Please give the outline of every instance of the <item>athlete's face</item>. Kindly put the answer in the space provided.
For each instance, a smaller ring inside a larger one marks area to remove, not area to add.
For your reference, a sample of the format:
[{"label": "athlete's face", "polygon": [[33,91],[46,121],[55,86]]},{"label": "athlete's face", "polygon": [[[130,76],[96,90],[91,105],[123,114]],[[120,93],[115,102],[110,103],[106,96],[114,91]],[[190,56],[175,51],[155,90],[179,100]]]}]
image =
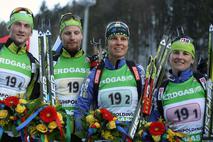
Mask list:
[{"label": "athlete's face", "polygon": [[194,59],[192,58],[191,54],[185,51],[175,50],[176,51],[172,51],[172,54],[171,52],[169,60],[173,73],[175,73],[177,75],[178,73],[187,69],[191,67],[190,66],[194,63]]},{"label": "athlete's face", "polygon": [[119,59],[125,56],[127,52],[128,48],[128,37],[127,37],[123,35],[116,35],[112,37],[113,38],[108,39],[108,43],[106,44],[108,44],[109,58]]},{"label": "athlete's face", "polygon": [[16,21],[18,22],[13,23],[10,28],[10,35],[11,39],[13,39],[16,45],[20,46],[24,46],[26,43],[26,42],[32,34],[32,29],[29,24],[25,23],[27,22],[20,21]]},{"label": "athlete's face", "polygon": [[82,33],[80,28],[76,26],[67,26],[67,28],[66,26],[61,34],[61,37],[62,43],[65,49],[68,49],[66,50],[72,51],[80,49],[81,44],[83,37]]}]

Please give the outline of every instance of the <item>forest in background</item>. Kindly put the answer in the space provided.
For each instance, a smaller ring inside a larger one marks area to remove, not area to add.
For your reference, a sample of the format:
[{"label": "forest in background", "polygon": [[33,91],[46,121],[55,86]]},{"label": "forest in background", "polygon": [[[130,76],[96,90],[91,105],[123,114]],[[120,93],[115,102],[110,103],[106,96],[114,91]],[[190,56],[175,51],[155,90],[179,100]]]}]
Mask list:
[{"label": "forest in background", "polygon": [[[129,26],[130,30],[130,35],[129,50],[127,58],[143,65],[146,66],[147,61],[150,54],[154,55],[161,39],[164,33],[174,33],[177,27],[182,26],[184,29],[185,34],[193,38],[196,49],[196,53],[198,56],[198,58],[203,57],[207,57],[208,35],[209,25],[213,23],[213,0],[96,0],[96,5],[90,7],[89,12],[88,39],[87,50],[88,54],[92,54],[92,48],[90,44],[90,41],[93,37],[105,41],[104,36],[105,32],[105,28],[108,23],[114,20],[118,20],[123,21]],[[46,19],[50,20],[51,26],[52,39],[52,43],[54,43],[58,35],[59,29],[59,21],[61,15],[67,12],[71,12],[84,18],[84,10],[85,8],[74,1],[70,4],[63,7],[58,4],[51,10],[48,9],[45,0],[40,8],[40,12],[35,16],[35,29],[38,29],[39,25],[38,22],[42,19]],[[8,33],[5,22],[0,22],[0,38]],[[102,44],[104,48],[104,41]]]}]

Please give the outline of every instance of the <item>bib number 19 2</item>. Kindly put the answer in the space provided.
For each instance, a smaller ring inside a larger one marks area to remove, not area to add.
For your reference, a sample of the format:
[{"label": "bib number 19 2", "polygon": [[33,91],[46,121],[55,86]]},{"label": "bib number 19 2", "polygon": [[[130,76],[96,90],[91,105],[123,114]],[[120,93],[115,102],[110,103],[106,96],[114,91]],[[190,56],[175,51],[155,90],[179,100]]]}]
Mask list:
[{"label": "bib number 19 2", "polygon": [[112,93],[108,96],[111,101],[112,106],[113,105],[117,105],[121,104],[122,100],[123,99],[124,99],[124,103],[126,104],[130,104],[130,96],[128,95],[124,95],[122,99],[122,97],[121,93],[117,92],[116,93]]}]

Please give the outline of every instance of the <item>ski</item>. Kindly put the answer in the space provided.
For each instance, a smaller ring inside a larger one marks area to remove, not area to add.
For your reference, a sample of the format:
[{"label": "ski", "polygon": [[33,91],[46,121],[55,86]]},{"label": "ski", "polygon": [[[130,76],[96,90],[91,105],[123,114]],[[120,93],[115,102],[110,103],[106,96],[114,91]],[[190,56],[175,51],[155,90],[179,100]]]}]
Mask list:
[{"label": "ski", "polygon": [[49,103],[49,97],[47,93],[47,85],[46,70],[45,65],[46,67],[46,50],[45,52],[46,48],[46,44],[45,40],[46,42],[45,36],[43,30],[44,25],[43,21],[39,24],[41,24],[38,29],[38,35],[39,51],[39,65],[40,81],[40,89],[42,96],[44,104],[45,103]]},{"label": "ski", "polygon": [[212,43],[209,43],[208,58],[208,75],[211,81],[213,82],[213,26],[211,23],[209,30],[211,36],[211,40],[209,41]]},{"label": "ski", "polygon": [[206,83],[206,91],[207,95],[206,101],[205,112],[206,116],[204,118],[204,122],[203,135],[202,139],[205,140],[213,140],[213,111],[212,113],[213,104],[212,99],[213,91],[212,87],[213,85],[212,81],[213,83],[213,25],[210,25],[209,30],[209,35],[208,52],[208,62],[207,71],[208,79]]},{"label": "ski", "polygon": [[160,65],[159,63],[159,67],[157,69],[158,71],[156,75],[155,83],[154,88],[159,88],[164,78],[166,70],[166,65],[167,65],[166,63],[169,57],[169,55],[171,47],[171,42],[170,38],[167,42],[168,44],[166,45],[166,49],[165,49]]},{"label": "ski", "polygon": [[[153,64],[153,60],[152,55],[149,59],[149,62],[146,69],[146,75],[145,84],[142,90],[142,93],[140,98],[136,109],[134,115],[133,119],[128,132],[128,137],[133,140],[138,127],[140,121],[143,116],[142,117],[143,113],[141,111],[145,109],[143,109],[144,105],[143,107],[144,101],[144,97],[146,95],[147,100],[149,100],[148,94],[147,89],[148,91],[148,85],[150,78],[151,73],[148,71],[151,71],[151,69],[154,63]],[[146,94],[144,96],[144,91]],[[146,104],[148,104],[147,102]],[[148,109],[147,107],[146,109]]]},{"label": "ski", "polygon": [[144,89],[143,96],[142,105],[143,103],[142,112],[143,114],[150,115],[152,103],[152,97],[153,89],[154,81],[156,74],[156,63],[155,65],[156,58],[153,58],[151,55],[150,57],[150,62],[147,67],[146,70],[146,76]]},{"label": "ski", "polygon": [[50,39],[51,38],[50,25],[50,20],[48,24],[46,24],[44,20],[43,20],[38,30],[39,30],[39,54],[40,72],[41,90],[43,98],[44,103],[47,103],[52,105],[56,105],[56,101],[55,84],[54,77],[53,60],[52,51]]},{"label": "ski", "polygon": [[[146,75],[145,84],[142,90],[142,93],[138,104],[131,124],[128,132],[128,136],[132,139],[134,138],[136,131],[141,120],[142,124],[145,119],[146,121],[146,117],[150,115],[151,112],[152,100],[153,93],[155,89],[157,83],[161,83],[158,80],[161,74],[163,73],[160,73],[163,68],[165,64],[165,62],[168,56],[171,45],[168,39],[170,39],[166,36],[163,36],[163,38],[160,43],[155,57],[154,58],[151,56],[148,64],[146,70]],[[163,57],[162,55],[163,53]]]},{"label": "ski", "polygon": [[209,30],[209,35],[208,52],[208,60],[207,73],[208,79],[206,83],[206,92],[207,94],[205,112],[206,116],[204,117],[204,121],[203,138],[201,139],[206,140],[213,140],[213,111],[212,113],[213,104],[212,99],[213,91],[212,87],[213,83],[212,84],[213,80],[213,25],[210,25]]},{"label": "ski", "polygon": [[50,43],[51,39],[50,40],[51,36],[50,27],[50,22],[49,20],[48,25],[46,25],[45,29],[44,33],[45,32],[47,48],[46,47],[47,55],[47,70],[48,82],[47,80],[48,93],[50,100],[51,105],[56,105],[56,98],[55,83],[54,75],[53,60],[52,50],[51,45],[51,41]]}]

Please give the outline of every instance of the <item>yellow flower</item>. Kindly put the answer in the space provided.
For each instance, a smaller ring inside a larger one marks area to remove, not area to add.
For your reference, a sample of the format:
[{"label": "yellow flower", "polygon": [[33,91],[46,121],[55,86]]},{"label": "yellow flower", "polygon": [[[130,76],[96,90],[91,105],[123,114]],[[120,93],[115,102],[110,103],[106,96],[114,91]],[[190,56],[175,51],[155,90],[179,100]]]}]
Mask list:
[{"label": "yellow flower", "polygon": [[182,138],[188,136],[186,134],[179,132],[175,132],[175,135]]},{"label": "yellow flower", "polygon": [[0,120],[0,126],[4,126],[4,125],[8,124],[8,122],[4,120]]},{"label": "yellow flower", "polygon": [[113,121],[116,121],[117,119],[117,117],[113,117]]},{"label": "yellow flower", "polygon": [[14,116],[10,116],[11,121],[12,120],[16,120],[16,117]]},{"label": "yellow flower", "polygon": [[49,133],[53,132],[54,129],[49,129]]},{"label": "yellow flower", "polygon": [[41,124],[38,124],[36,127],[37,130],[43,133],[46,133],[48,129],[45,125]]},{"label": "yellow flower", "polygon": [[86,122],[90,124],[91,125],[97,121],[94,117],[94,116],[90,114],[91,115],[87,115],[86,118]]},{"label": "yellow flower", "polygon": [[102,137],[107,140],[113,140],[114,138],[111,133],[110,131],[102,131],[101,134]]},{"label": "yellow flower", "polygon": [[55,121],[53,121],[48,124],[48,128],[53,129],[54,129],[58,126],[57,125]]},{"label": "yellow flower", "polygon": [[[168,133],[167,138],[169,141],[174,141],[175,137],[176,136],[181,138],[186,137],[187,137],[187,135],[183,133],[179,132],[175,132],[170,129],[168,129],[167,132]],[[191,142],[192,140],[191,141],[190,137],[188,141]]]},{"label": "yellow flower", "polygon": [[26,107],[20,104],[19,103],[15,109],[17,111],[15,112],[22,113],[26,110]]},{"label": "yellow flower", "polygon": [[175,135],[175,133],[170,129],[168,129],[167,132],[170,137],[174,137]]},{"label": "yellow flower", "polygon": [[57,112],[57,115],[62,125],[63,123],[64,125],[63,117],[61,113]]},{"label": "yellow flower", "polygon": [[143,131],[143,129],[141,129],[138,131],[138,135],[142,137]]},{"label": "yellow flower", "polygon": [[0,110],[0,119],[6,118],[8,115],[8,111],[6,110]]},{"label": "yellow flower", "polygon": [[160,142],[161,138],[161,135],[155,135],[157,136],[152,135],[152,137],[154,141],[155,142]]},{"label": "yellow flower", "polygon": [[101,109],[94,110],[97,111],[95,112],[101,113],[100,110]]},{"label": "yellow flower", "polygon": [[27,100],[23,99],[19,99],[19,103],[22,104],[27,104]]},{"label": "yellow flower", "polygon": [[112,121],[108,122],[106,126],[107,126],[108,129],[115,129],[116,127],[115,121]]},{"label": "yellow flower", "polygon": [[151,124],[151,122],[147,122],[145,125],[145,127],[149,127]]},{"label": "yellow flower", "polygon": [[95,128],[100,128],[100,126],[101,128],[100,123],[96,122],[95,123],[90,125],[90,127],[93,125],[95,125]]},{"label": "yellow flower", "polygon": [[29,131],[30,135],[35,135],[36,133],[36,127],[29,127]]}]

